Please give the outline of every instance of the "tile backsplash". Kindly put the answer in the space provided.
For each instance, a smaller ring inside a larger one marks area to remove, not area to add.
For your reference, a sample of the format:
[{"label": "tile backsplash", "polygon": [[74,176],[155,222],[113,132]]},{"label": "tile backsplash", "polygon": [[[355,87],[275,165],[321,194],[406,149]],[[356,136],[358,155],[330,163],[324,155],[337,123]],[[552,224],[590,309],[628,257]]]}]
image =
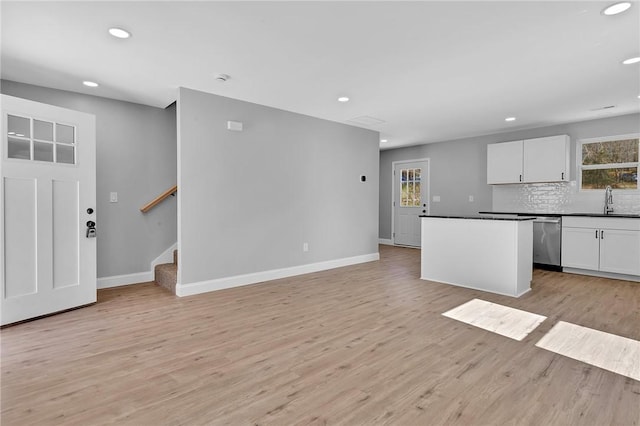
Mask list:
[{"label": "tile backsplash", "polygon": [[[493,211],[500,212],[553,213],[602,213],[604,206],[604,190],[579,191],[576,181],[568,182],[502,185],[493,185]],[[613,189],[614,213],[640,214],[640,193],[636,191],[626,191]]]}]

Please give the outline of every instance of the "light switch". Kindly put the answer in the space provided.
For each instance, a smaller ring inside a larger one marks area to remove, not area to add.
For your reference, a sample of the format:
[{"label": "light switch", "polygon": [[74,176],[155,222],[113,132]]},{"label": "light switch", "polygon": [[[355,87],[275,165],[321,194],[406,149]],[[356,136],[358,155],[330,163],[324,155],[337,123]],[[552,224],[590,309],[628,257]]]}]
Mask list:
[{"label": "light switch", "polygon": [[474,197],[473,195],[469,195],[468,200],[470,202],[474,202]]},{"label": "light switch", "polygon": [[110,202],[113,203],[117,203],[118,201],[118,196],[117,192],[110,192]]}]

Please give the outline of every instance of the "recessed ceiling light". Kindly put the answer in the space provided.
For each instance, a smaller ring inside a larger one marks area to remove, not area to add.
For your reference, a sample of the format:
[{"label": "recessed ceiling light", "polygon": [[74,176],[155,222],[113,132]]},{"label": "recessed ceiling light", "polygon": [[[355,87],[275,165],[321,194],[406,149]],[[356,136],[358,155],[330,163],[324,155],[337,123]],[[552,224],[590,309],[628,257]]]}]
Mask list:
[{"label": "recessed ceiling light", "polygon": [[97,87],[99,86],[98,83],[97,83],[90,81],[83,81],[83,85],[90,87]]},{"label": "recessed ceiling light", "polygon": [[343,96],[336,99],[340,102],[348,102],[349,100],[349,98],[345,96]]},{"label": "recessed ceiling light", "polygon": [[381,143],[385,143],[389,141],[386,139],[381,139],[380,141]]},{"label": "recessed ceiling light", "polygon": [[631,7],[631,3],[629,2],[620,2],[609,6],[603,10],[602,14],[609,16],[618,14],[623,12],[627,10]]},{"label": "recessed ceiling light", "polygon": [[506,123],[507,122],[511,122],[516,120],[516,118],[514,117],[509,117],[505,118]]},{"label": "recessed ceiling light", "polygon": [[215,80],[221,82],[226,82],[229,78],[230,80],[230,76],[226,74],[218,74],[215,78]]},{"label": "recessed ceiling light", "polygon": [[624,60],[622,63],[626,65],[632,64],[640,62],[640,56],[638,57],[634,57]]},{"label": "recessed ceiling light", "polygon": [[124,39],[131,37],[131,34],[127,31],[123,29],[114,27],[115,28],[110,28],[108,31],[111,35],[117,38]]}]

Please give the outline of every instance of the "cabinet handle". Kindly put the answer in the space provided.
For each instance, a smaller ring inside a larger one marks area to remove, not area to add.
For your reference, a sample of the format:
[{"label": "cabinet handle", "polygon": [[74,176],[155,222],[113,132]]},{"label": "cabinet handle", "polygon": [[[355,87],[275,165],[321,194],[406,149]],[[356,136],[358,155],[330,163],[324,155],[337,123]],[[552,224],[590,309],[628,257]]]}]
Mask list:
[{"label": "cabinet handle", "polygon": [[561,180],[564,180],[564,174],[566,173],[562,172],[561,175]]},{"label": "cabinet handle", "polygon": [[604,237],[604,230],[601,230],[600,233],[600,238],[603,239]]},{"label": "cabinet handle", "polygon": [[595,238],[598,239],[598,230],[595,230]]},{"label": "cabinet handle", "polygon": [[519,181],[522,182],[522,174],[520,174],[519,177]]}]

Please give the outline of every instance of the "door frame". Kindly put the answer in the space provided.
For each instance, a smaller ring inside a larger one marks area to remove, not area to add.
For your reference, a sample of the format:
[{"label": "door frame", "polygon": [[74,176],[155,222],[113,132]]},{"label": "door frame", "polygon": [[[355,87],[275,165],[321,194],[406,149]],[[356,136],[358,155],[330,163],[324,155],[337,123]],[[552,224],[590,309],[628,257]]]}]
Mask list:
[{"label": "door frame", "polygon": [[426,194],[428,202],[427,203],[427,215],[431,214],[430,213],[431,200],[430,199],[430,184],[431,180],[430,177],[431,169],[430,162],[430,158],[418,158],[420,159],[398,160],[392,162],[391,178],[392,184],[392,195],[391,206],[392,210],[391,221],[391,232],[392,230],[391,241],[393,246],[396,246],[395,239],[395,207],[394,203],[395,199],[395,177],[394,173],[396,165],[405,163],[420,162],[427,162],[427,179]]}]

